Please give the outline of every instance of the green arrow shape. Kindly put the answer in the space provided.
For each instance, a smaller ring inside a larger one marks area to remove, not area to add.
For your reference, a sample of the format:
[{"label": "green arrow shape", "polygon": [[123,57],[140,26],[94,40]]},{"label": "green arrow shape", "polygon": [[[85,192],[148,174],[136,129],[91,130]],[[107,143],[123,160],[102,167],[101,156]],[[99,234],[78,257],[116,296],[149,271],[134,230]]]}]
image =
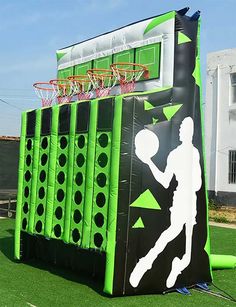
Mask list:
[{"label": "green arrow shape", "polygon": [[140,195],[131,205],[130,203],[130,207],[137,207],[147,209],[161,210],[160,206],[153,195],[149,189],[148,189]]},{"label": "green arrow shape", "polygon": [[57,53],[57,61],[58,61],[67,53]]},{"label": "green arrow shape", "polygon": [[153,117],[152,118],[152,124],[155,125],[158,121],[159,120]]},{"label": "green arrow shape", "polygon": [[191,42],[191,40],[188,36],[181,32],[178,32],[178,44],[181,44]]},{"label": "green arrow shape", "polygon": [[141,217],[138,218],[138,219],[132,227],[133,228],[145,228],[144,224]]},{"label": "green arrow shape", "polygon": [[153,19],[147,26],[144,32],[144,36],[146,34],[157,26],[166,21],[170,19],[175,18],[175,11],[171,11],[171,12],[164,14]]},{"label": "green arrow shape", "polygon": [[166,117],[168,121],[173,117],[182,106],[182,104],[177,104],[179,105],[175,105],[166,107],[163,108],[163,112]]},{"label": "green arrow shape", "polygon": [[154,106],[149,102],[146,100],[144,102],[144,109],[145,111],[150,110],[155,108],[155,106]]},{"label": "green arrow shape", "polygon": [[193,78],[194,77],[196,83],[200,88],[201,83],[200,72],[198,61],[198,59],[196,59],[196,63],[195,68],[192,74]]}]

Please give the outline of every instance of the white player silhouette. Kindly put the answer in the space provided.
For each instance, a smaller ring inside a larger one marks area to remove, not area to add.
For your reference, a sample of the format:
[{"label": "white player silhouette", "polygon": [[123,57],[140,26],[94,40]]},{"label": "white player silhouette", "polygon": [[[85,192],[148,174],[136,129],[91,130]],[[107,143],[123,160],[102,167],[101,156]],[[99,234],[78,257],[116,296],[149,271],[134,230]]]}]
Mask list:
[{"label": "white player silhouette", "polygon": [[157,137],[153,132],[144,129],[137,134],[135,140],[135,152],[139,159],[148,165],[154,177],[164,188],[168,188],[171,180],[174,175],[178,184],[173,197],[173,203],[170,209],[170,225],[160,236],[152,249],[142,258],[138,262],[132,272],[129,279],[130,283],[133,287],[137,287],[141,279],[146,272],[152,268],[153,263],[160,253],[164,250],[168,243],[175,239],[182,230],[185,224],[185,234],[186,238],[185,253],[181,259],[177,257],[173,258],[171,271],[167,279],[166,284],[167,288],[173,287],[179,274],[188,266],[191,260],[192,240],[193,228],[196,223],[196,200],[197,202],[196,192],[201,188],[202,182],[201,175],[200,158],[198,150],[193,146],[192,141],[194,130],[194,124],[191,117],[186,117],[181,123],[179,131],[179,139],[183,143],[170,152],[167,158],[167,164],[164,172],[161,172],[151,159],[158,151],[159,141]]}]

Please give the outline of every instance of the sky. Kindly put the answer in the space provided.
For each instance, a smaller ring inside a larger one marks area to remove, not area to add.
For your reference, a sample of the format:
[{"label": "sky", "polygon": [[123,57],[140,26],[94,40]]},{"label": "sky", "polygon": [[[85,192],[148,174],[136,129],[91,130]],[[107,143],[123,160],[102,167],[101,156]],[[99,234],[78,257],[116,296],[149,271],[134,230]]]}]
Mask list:
[{"label": "sky", "polygon": [[187,6],[191,7],[188,15],[192,15],[195,11],[200,10],[202,23],[201,30],[201,60],[203,87],[205,89],[206,73],[206,59],[207,53],[224,49],[236,48],[236,23],[235,18],[236,0],[157,0],[47,0],[0,0],[0,35],[1,39],[0,60],[0,135],[20,136],[20,120],[22,110],[34,109],[40,107],[40,100],[36,97],[32,84],[37,81],[47,81],[56,77],[57,70],[56,57],[56,50],[95,36],[115,29],[133,22],[173,10],[177,10]]}]

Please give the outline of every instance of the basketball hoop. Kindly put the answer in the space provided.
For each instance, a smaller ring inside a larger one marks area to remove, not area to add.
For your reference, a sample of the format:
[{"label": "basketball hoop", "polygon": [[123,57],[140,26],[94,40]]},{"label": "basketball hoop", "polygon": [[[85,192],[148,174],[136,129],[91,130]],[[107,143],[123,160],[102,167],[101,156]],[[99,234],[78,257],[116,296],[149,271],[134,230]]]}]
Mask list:
[{"label": "basketball hoop", "polygon": [[76,76],[72,76],[68,77],[68,81],[69,79],[73,84],[73,90],[74,94],[77,94],[78,98],[78,100],[85,100],[90,99],[92,95],[91,90],[91,81],[88,75],[74,75]]},{"label": "basketball hoop", "polygon": [[113,71],[108,69],[98,69],[94,68],[87,71],[87,73],[95,90],[96,94],[96,97],[100,97],[109,96],[111,89],[115,86],[117,78],[113,76]]},{"label": "basketball hoop", "polygon": [[33,84],[33,86],[35,90],[36,95],[41,99],[42,103],[42,107],[51,106],[53,101],[55,98],[57,94],[53,87],[51,83],[47,82],[37,82]]},{"label": "basketball hoop", "polygon": [[53,87],[56,93],[56,94],[58,101],[59,104],[72,102],[71,101],[71,100],[74,94],[73,87],[73,85],[71,81],[67,79],[52,79],[54,80],[50,80],[49,83],[52,84]]},{"label": "basketball hoop", "polygon": [[121,91],[122,94],[132,92],[135,90],[135,82],[139,80],[142,76],[146,79],[150,78],[149,77],[149,73],[148,68],[144,65],[135,63],[121,62],[116,62],[118,63],[114,63],[110,66],[112,70],[120,83]]}]

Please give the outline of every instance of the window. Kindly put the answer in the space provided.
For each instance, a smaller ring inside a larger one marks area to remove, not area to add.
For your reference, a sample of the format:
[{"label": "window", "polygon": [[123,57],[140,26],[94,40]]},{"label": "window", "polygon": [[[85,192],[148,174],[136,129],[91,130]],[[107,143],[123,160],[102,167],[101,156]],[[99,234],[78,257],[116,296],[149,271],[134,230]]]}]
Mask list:
[{"label": "window", "polygon": [[73,75],[73,67],[69,67],[64,69],[58,70],[58,73],[57,78],[60,79],[65,79],[70,76]]},{"label": "window", "polygon": [[236,150],[230,150],[229,153],[229,181],[228,179],[229,183],[230,184],[236,184]]},{"label": "window", "polygon": [[156,44],[152,44],[140,47],[135,49],[135,55],[136,63],[142,64],[146,66],[148,66],[147,67],[149,71],[149,78],[151,79],[155,78],[159,78],[160,72],[160,60],[161,44],[159,43],[154,43]]},{"label": "window", "polygon": [[236,73],[232,73],[230,74],[231,84],[231,104],[236,104]]}]

